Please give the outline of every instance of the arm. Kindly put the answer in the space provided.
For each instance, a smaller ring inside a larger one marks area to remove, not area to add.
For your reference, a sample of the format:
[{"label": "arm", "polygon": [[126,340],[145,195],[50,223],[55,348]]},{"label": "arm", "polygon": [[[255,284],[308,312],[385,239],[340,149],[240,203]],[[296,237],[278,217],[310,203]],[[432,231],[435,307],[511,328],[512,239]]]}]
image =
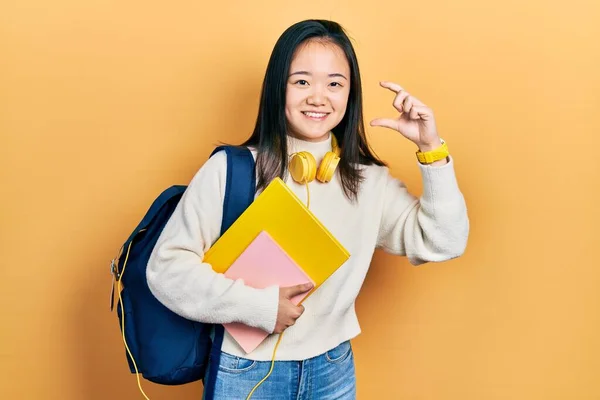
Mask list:
[{"label": "arm", "polygon": [[239,322],[271,332],[274,330],[278,311],[279,289],[276,285],[265,289],[255,289],[245,285],[243,281],[227,279],[223,274],[216,273],[209,264],[203,262],[204,254],[219,236],[226,179],[226,153],[220,152],[209,159],[193,178],[158,240],[150,258],[147,268],[147,278],[150,289],[157,299],[175,313],[188,319],[211,323]]},{"label": "arm", "polygon": [[420,199],[410,194],[403,183],[388,175],[385,189],[383,210],[377,246],[392,254],[405,255],[414,266],[428,262],[439,262],[458,257],[464,253],[469,233],[469,223],[465,201],[459,189],[454,172],[453,161],[450,157],[449,162],[436,166],[419,164],[423,181],[423,194]]},{"label": "arm", "polygon": [[[388,175],[385,187],[384,202],[378,242],[379,246],[393,254],[406,255],[412,264],[418,265],[430,261],[442,261],[457,257],[465,251],[469,230],[469,224],[465,202],[456,180],[453,159],[449,156],[426,165],[418,163],[423,179],[423,195],[419,200],[409,193],[402,183]],[[441,147],[442,143],[438,133],[432,110],[397,84],[389,82],[381,82],[381,86],[390,90],[396,94],[392,105],[401,113],[397,119],[378,118],[372,121],[371,126],[381,126],[397,131],[409,140],[416,144],[421,152],[430,152]]]}]

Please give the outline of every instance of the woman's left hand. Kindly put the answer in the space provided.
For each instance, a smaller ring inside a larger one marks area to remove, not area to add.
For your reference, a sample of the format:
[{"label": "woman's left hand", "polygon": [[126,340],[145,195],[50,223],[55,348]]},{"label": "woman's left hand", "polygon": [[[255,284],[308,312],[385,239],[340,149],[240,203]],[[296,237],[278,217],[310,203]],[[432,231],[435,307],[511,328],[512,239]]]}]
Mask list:
[{"label": "woman's left hand", "polygon": [[395,119],[379,118],[371,121],[370,125],[385,127],[398,131],[405,137],[416,144],[421,151],[429,151],[441,146],[441,141],[438,134],[434,117],[432,110],[419,100],[408,93],[398,84],[390,82],[380,82],[381,86],[390,90],[396,94],[392,105],[401,113],[399,117]]}]

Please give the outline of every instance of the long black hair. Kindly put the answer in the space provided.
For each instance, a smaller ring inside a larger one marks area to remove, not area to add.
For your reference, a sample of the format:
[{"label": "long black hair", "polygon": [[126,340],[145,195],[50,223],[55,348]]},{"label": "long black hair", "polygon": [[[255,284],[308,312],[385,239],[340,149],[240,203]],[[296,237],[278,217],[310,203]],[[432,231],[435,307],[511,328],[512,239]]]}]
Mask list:
[{"label": "long black hair", "polygon": [[341,152],[341,159],[337,167],[345,194],[350,199],[356,199],[360,184],[363,179],[359,165],[385,165],[373,153],[367,143],[363,119],[361,78],[357,58],[350,40],[342,27],[336,22],[324,20],[307,20],[296,23],[285,30],[274,46],[266,71],[262,87],[259,110],[254,130],[251,136],[243,145],[257,147],[257,189],[263,189],[277,176],[283,179],[287,171],[288,164],[287,141],[288,129],[285,112],[286,90],[290,66],[297,48],[308,41],[316,39],[328,41],[339,46],[344,53],[350,66],[350,92],[346,111],[342,120],[332,131],[338,141]]}]

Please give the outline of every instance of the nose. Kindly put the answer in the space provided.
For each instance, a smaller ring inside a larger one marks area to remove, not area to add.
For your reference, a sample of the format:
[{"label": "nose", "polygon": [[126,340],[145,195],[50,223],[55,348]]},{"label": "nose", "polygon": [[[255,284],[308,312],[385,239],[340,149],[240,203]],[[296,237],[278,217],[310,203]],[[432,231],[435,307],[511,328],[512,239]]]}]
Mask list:
[{"label": "nose", "polygon": [[308,95],[307,102],[308,104],[314,106],[322,106],[326,105],[326,96],[324,95],[322,91],[319,87],[315,87],[315,88],[309,96]]}]

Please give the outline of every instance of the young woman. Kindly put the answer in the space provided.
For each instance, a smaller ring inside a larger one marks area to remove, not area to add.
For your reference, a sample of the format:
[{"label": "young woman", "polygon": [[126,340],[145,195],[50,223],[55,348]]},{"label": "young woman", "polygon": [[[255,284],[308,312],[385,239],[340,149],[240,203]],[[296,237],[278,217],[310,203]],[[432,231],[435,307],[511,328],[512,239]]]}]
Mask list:
[{"label": "young woman", "polygon": [[236,321],[274,333],[250,354],[245,354],[232,338],[225,334],[214,391],[216,399],[244,399],[269,372],[274,348],[280,332],[286,332],[276,352],[276,360],[270,376],[252,394],[252,399],[354,399],[356,395],[354,360],[350,343],[360,332],[355,310],[355,302],[376,248],[407,257],[413,265],[447,260],[460,256],[465,250],[469,229],[466,206],[454,173],[453,160],[438,133],[432,110],[396,83],[382,82],[381,86],[394,93],[393,105],[400,114],[397,119],[376,119],[370,125],[393,129],[415,144],[416,162],[423,179],[423,194],[419,199],[411,194],[403,183],[390,175],[386,166],[372,152],[367,142],[363,124],[361,81],[356,55],[349,39],[338,24],[330,21],[308,20],[293,25],[284,32],[274,47],[267,69],[254,131],[244,145],[250,148],[257,162],[257,195],[274,177],[281,177],[301,199],[307,199],[304,182],[292,180],[288,163],[291,155],[300,151],[310,151],[318,164],[336,142],[341,157],[332,179],[325,183],[315,180],[309,183],[311,210],[351,254],[350,259],[300,306],[295,306],[289,299],[296,294],[306,292],[310,287],[294,287],[255,289],[216,273],[203,260],[203,255],[219,236],[226,174],[226,154],[222,151],[209,159],[197,173],[157,243],[147,269],[148,282],[155,296],[173,311],[189,319],[217,324]]}]

